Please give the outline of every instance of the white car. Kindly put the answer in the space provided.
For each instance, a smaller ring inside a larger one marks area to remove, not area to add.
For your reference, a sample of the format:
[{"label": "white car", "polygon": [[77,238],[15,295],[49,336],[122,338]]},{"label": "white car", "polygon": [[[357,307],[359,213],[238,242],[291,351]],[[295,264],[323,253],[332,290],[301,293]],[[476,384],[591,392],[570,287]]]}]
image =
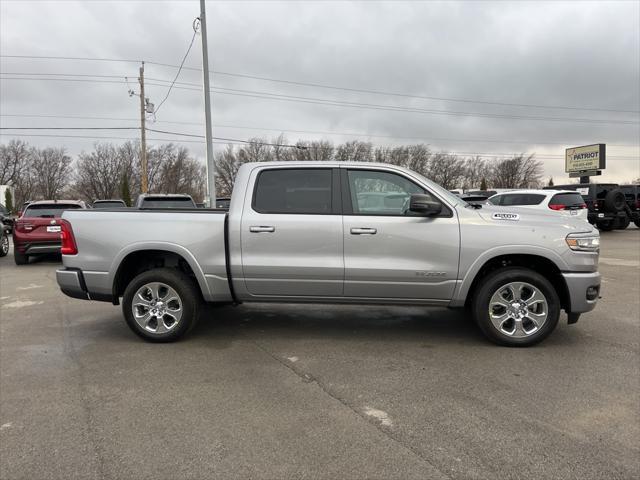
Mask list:
[{"label": "white car", "polygon": [[526,190],[514,190],[497,194],[492,196],[488,199],[488,203],[498,206],[515,206],[535,209],[552,210],[557,212],[562,215],[570,216],[588,220],[588,210],[583,198],[578,192],[569,190]]}]

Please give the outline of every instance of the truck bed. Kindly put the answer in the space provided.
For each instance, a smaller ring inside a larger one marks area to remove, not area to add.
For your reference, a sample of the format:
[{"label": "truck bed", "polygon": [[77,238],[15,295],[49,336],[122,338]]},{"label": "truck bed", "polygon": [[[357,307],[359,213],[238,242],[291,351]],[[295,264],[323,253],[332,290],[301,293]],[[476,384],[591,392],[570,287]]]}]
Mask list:
[{"label": "truck bed", "polygon": [[220,209],[163,209],[143,210],[122,208],[117,209],[65,211],[63,218],[71,223],[78,249],[78,255],[65,255],[63,260],[66,268],[82,270],[86,289],[93,298],[112,296],[114,281],[118,268],[126,257],[140,249],[149,250],[150,248],[174,253],[185,259],[193,271],[207,301],[229,301],[231,297],[227,277],[225,242],[225,231],[228,211]]}]

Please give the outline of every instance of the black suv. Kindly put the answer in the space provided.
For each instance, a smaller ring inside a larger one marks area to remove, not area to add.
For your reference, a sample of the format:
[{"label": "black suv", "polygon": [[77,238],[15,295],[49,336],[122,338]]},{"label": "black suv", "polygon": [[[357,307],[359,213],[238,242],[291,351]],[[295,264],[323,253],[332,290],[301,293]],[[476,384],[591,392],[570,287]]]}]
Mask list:
[{"label": "black suv", "polygon": [[624,194],[618,184],[598,184],[590,183],[587,184],[554,185],[553,187],[545,187],[545,189],[564,190],[573,190],[579,192],[582,196],[588,208],[588,221],[592,224],[596,225],[599,230],[609,231],[615,228],[626,228],[632,218],[632,214],[629,210]]},{"label": "black suv", "polygon": [[629,215],[629,220],[633,221],[636,226],[640,228],[640,185],[621,185],[620,188],[625,196],[626,202],[628,207],[627,212]]}]

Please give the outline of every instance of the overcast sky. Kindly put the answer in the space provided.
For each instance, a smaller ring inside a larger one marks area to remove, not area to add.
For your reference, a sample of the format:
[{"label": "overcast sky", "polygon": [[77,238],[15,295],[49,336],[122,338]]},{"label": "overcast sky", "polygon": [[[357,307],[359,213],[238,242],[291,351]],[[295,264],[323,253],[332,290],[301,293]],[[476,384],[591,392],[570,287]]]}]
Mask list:
[{"label": "overcast sky", "polygon": [[[607,143],[608,166],[600,181],[627,181],[640,176],[640,1],[565,2],[344,2],[208,1],[207,5],[210,68],[222,72],[352,89],[404,94],[396,96],[266,81],[216,73],[212,79],[214,87],[237,90],[213,94],[214,136],[242,139],[258,136],[271,139],[283,131],[290,142],[323,138],[338,142],[359,138],[377,144],[428,143],[433,150],[482,153],[536,152],[545,162],[545,175],[563,180],[565,147],[596,143]],[[58,1],[0,0],[0,54],[5,55],[55,56],[142,60],[179,65],[193,35],[192,22],[199,14],[199,1]],[[128,62],[1,58],[0,123],[3,127],[97,126],[132,127],[139,126],[138,98],[128,96],[125,75],[137,92],[138,63]],[[203,135],[202,73],[196,70],[182,70],[178,81],[196,86],[177,84],[149,128]],[[147,63],[145,70],[149,100],[158,106],[178,69]],[[23,137],[32,144],[66,146],[71,154],[90,149],[95,139]],[[137,137],[138,131],[21,131],[38,134]],[[184,65],[201,68],[201,39],[199,34]],[[320,104],[310,99],[369,104],[369,108]],[[57,82],[49,75],[27,81],[26,74],[77,74]],[[204,158],[204,145],[197,139],[187,145],[197,157]],[[266,93],[303,97],[289,100],[255,97]],[[392,111],[370,105],[410,108],[415,111]],[[63,118],[59,116],[116,118],[107,120]],[[177,138],[150,132],[148,136],[156,139]],[[16,117],[11,115],[49,115],[56,118]],[[3,135],[3,143],[14,137]]]}]

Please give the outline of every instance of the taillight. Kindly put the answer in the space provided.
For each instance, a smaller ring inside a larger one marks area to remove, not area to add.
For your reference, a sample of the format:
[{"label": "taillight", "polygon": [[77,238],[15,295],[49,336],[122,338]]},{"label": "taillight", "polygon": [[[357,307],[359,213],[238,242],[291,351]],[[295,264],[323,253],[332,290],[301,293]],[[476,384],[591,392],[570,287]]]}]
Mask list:
[{"label": "taillight", "polygon": [[640,199],[636,201],[636,208],[639,209],[640,209]]},{"label": "taillight", "polygon": [[78,251],[73,232],[71,224],[67,220],[61,219],[60,221],[61,231],[60,235],[61,241],[61,253],[64,255],[76,255]]},{"label": "taillight", "polygon": [[584,209],[588,208],[587,204],[586,203],[582,203],[579,208]]},{"label": "taillight", "polygon": [[565,209],[565,205],[559,204],[549,204],[549,207],[550,209],[558,211],[563,210]]}]

